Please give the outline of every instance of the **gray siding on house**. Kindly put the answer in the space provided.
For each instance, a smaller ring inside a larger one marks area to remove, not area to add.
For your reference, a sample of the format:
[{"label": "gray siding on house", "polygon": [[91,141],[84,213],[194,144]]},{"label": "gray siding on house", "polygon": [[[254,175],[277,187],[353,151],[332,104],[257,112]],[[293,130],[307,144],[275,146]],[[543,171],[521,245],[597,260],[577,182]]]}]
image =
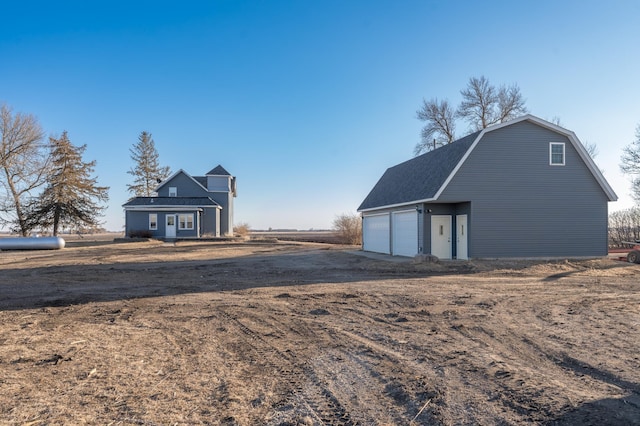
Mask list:
[{"label": "gray siding on house", "polygon": [[177,197],[205,197],[209,195],[206,190],[190,177],[183,172],[179,172],[170,180],[165,182],[158,190],[158,197],[169,197],[169,187],[177,187]]},{"label": "gray siding on house", "polygon": [[233,197],[232,193],[228,192],[208,192],[209,197],[218,203],[222,207],[222,211],[219,216],[220,224],[220,230],[223,235],[233,235]]},{"label": "gray siding on house", "polygon": [[[165,238],[166,215],[176,215],[179,213],[159,211],[158,212],[150,211],[127,211],[126,214],[126,235],[130,235],[131,232],[140,231],[149,232],[153,238]],[[182,211],[178,214],[193,214],[194,229],[178,229],[176,221],[176,238],[191,238],[198,237],[199,215],[198,210],[192,211]],[[149,230],[149,214],[157,214],[157,230]],[[207,210],[218,210],[216,209],[204,209]]]},{"label": "gray siding on house", "polygon": [[206,186],[209,191],[231,191],[231,181],[230,176],[206,176],[207,184]]},{"label": "gray siding on house", "polygon": [[[608,198],[569,140],[564,136],[527,121],[524,121],[486,133],[438,199],[438,203],[453,203],[470,201],[469,224],[469,256],[475,258],[520,257],[602,256],[607,254],[607,232]],[[549,165],[549,142],[565,142],[565,166]]]},{"label": "gray siding on house", "polygon": [[126,211],[126,227],[127,225],[126,233],[127,237],[131,232],[142,231],[149,232],[154,237],[159,237],[164,235],[164,223],[160,223],[160,217],[158,217],[158,230],[149,230],[149,216],[150,212],[142,211]]}]

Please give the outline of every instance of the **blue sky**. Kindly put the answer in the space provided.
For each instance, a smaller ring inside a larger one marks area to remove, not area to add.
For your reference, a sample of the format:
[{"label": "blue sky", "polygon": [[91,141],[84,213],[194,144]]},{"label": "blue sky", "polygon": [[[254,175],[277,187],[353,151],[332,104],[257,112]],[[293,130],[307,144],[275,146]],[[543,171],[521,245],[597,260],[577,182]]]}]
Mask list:
[{"label": "blue sky", "polygon": [[[3,5],[0,29],[0,101],[18,111],[36,115],[48,135],[58,136],[65,129],[74,145],[87,144],[85,160],[96,160],[99,183],[110,187],[110,202],[104,219],[107,230],[121,231],[125,222],[121,206],[131,195],[125,191],[131,177],[126,172],[133,166],[128,152],[143,129],[152,133],[162,164],[200,176],[220,163],[238,179],[235,222],[246,222],[253,228],[329,228],[337,214],[354,212],[387,167],[411,158],[422,125],[414,116],[424,98],[447,98],[456,106],[470,77],[483,75],[496,85],[518,83],[532,114],[547,119],[559,117],[563,126],[573,130],[581,140],[598,145],[596,161],[621,199],[610,205],[610,211],[632,207],[628,180],[618,172],[622,148],[632,142],[640,116],[640,2],[634,1],[366,1],[111,1],[10,2]],[[458,137],[468,133],[463,123],[457,129]]]}]

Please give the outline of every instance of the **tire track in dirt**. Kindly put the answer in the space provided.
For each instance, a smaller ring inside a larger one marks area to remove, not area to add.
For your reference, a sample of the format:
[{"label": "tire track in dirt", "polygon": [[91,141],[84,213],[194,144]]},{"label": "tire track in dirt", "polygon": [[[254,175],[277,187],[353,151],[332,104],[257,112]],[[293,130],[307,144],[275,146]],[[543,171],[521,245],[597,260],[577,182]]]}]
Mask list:
[{"label": "tire track in dirt", "polygon": [[[250,310],[238,310],[244,326],[250,324],[253,332],[260,330],[259,337],[269,339],[269,345],[276,345],[287,354],[295,353],[299,361],[303,361],[300,371],[330,391],[333,397],[325,394],[334,404],[336,399],[350,415],[353,424],[404,424],[415,418],[417,422],[438,423],[430,409],[420,409],[428,405],[436,411],[439,392],[433,384],[437,379],[427,364],[412,363],[412,367],[407,367],[408,359],[399,353],[365,338],[355,338],[354,334],[342,332],[341,327],[331,324],[331,318],[340,318],[322,309],[307,309],[327,298],[321,294],[304,294],[300,298],[284,293],[275,297],[281,302],[267,305],[252,305]],[[319,352],[310,353],[304,349],[310,338],[324,342],[321,346],[327,348]],[[297,391],[293,397],[296,403],[304,402],[300,396],[318,395],[305,387],[296,386]],[[298,310],[300,300],[306,309]],[[275,340],[284,335],[287,342]],[[301,381],[296,377],[294,384]],[[288,420],[282,414],[281,419]]]},{"label": "tire track in dirt", "polygon": [[237,317],[221,308],[217,312],[228,326],[232,326],[245,336],[244,340],[252,351],[256,354],[259,361],[263,366],[276,372],[279,381],[288,384],[287,388],[280,392],[281,403],[291,399],[290,391],[294,394],[294,399],[298,400],[302,399],[303,405],[310,409],[308,413],[296,413],[297,417],[309,416],[324,425],[356,425],[345,408],[331,391],[326,383],[318,377],[313,367],[298,359],[295,353],[291,349],[284,352],[247,326]]}]

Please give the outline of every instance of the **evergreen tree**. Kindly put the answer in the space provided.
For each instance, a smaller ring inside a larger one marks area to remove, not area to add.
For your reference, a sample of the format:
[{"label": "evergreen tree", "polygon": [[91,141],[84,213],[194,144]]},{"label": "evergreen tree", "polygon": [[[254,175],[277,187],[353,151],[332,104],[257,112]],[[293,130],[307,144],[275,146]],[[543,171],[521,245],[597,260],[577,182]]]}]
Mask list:
[{"label": "evergreen tree", "polygon": [[131,159],[135,162],[135,167],[128,171],[134,178],[133,184],[127,184],[127,190],[137,196],[150,196],[154,195],[154,190],[158,183],[170,176],[170,168],[167,166],[160,166],[159,161],[159,155],[156,149],[154,141],[151,134],[143,130],[138,137],[138,141],[130,150]]},{"label": "evergreen tree", "polygon": [[58,234],[58,230],[67,226],[80,224],[92,226],[98,225],[98,218],[104,209],[99,203],[108,201],[108,187],[97,186],[97,178],[91,176],[97,161],[83,162],[82,155],[86,149],[86,145],[74,146],[68,138],[66,130],[59,139],[50,138],[51,150],[51,170],[48,176],[48,183],[41,195],[31,204],[29,216],[31,229],[52,227],[54,236]]}]

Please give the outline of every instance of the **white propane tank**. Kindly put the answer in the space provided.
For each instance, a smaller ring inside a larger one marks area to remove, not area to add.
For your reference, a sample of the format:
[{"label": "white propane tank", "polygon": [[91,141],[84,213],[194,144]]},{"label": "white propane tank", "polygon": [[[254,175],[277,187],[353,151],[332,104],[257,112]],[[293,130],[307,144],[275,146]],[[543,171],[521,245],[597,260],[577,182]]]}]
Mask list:
[{"label": "white propane tank", "polygon": [[14,237],[10,238],[0,238],[0,250],[50,250],[61,249],[65,247],[65,240],[60,237]]}]

